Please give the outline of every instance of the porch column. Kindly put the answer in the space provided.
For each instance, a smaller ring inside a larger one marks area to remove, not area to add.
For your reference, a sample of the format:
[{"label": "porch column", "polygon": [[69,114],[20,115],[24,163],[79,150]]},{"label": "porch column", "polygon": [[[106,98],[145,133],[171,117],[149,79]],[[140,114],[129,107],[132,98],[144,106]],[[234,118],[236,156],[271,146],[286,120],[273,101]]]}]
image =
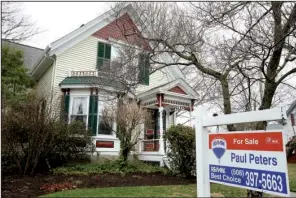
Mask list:
[{"label": "porch column", "polygon": [[159,128],[160,133],[159,144],[159,153],[163,154],[165,153],[164,150],[164,146],[163,131],[163,108],[161,105],[159,108],[159,124],[160,130]]},{"label": "porch column", "polygon": [[189,121],[190,127],[194,127],[192,125],[192,111],[190,106],[189,115]]},{"label": "porch column", "polygon": [[159,153],[164,155],[165,154],[164,150],[164,146],[163,131],[163,108],[162,104],[163,96],[162,94],[158,94],[157,97],[159,108],[159,134],[160,132],[159,139]]}]

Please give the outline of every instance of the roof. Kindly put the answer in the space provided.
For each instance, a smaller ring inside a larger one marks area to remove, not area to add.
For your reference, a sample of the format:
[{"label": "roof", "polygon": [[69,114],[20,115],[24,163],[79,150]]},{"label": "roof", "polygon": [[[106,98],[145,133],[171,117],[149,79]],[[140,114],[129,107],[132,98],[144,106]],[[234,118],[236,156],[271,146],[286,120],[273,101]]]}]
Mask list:
[{"label": "roof", "polygon": [[153,88],[145,92],[138,94],[139,99],[140,98],[144,98],[150,95],[152,95],[156,93],[175,94],[177,93],[172,93],[170,90],[173,88],[178,87],[182,89],[186,94],[176,94],[182,97],[194,99],[198,99],[198,94],[184,79],[180,78],[178,79],[177,79]]},{"label": "roof", "polygon": [[94,85],[108,86],[116,88],[122,88],[122,84],[119,82],[109,78],[92,76],[73,76],[71,77],[67,77],[58,85],[88,85],[92,86],[90,85],[96,86]]},{"label": "roof", "polygon": [[19,50],[23,52],[24,58],[24,63],[25,67],[31,70],[34,64],[41,55],[42,54],[44,50],[42,49],[31,46],[18,43],[10,42],[12,41],[2,40],[2,45],[5,44],[12,48],[18,49]]},{"label": "roof", "polygon": [[292,112],[296,107],[296,99],[291,105],[287,111],[287,115],[291,114]]},{"label": "roof", "polygon": [[[130,3],[127,4],[123,3],[114,9],[120,9],[120,16],[114,16],[119,13],[115,10],[110,10],[75,30],[48,45],[44,51],[44,54],[37,60],[32,69],[31,72],[33,78],[36,79],[40,78],[40,77],[53,62],[53,58],[49,58],[52,57],[57,56],[78,43],[82,41],[114,20],[118,17],[123,15],[126,13],[130,14],[131,19],[132,18],[137,15],[137,12]],[[174,78],[185,78],[185,76],[180,69],[175,65],[173,65],[164,69]],[[168,55],[164,56],[163,54],[159,57],[165,62],[169,62],[172,58]]]}]

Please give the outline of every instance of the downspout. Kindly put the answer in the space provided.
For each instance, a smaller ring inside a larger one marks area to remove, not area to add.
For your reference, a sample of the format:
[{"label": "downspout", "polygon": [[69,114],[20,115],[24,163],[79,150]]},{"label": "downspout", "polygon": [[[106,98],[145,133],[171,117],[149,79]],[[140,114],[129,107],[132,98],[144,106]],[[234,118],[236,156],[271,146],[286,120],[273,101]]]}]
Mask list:
[{"label": "downspout", "polygon": [[53,60],[53,63],[52,67],[53,65],[53,70],[52,74],[51,83],[50,98],[52,98],[49,100],[51,100],[50,104],[52,107],[53,97],[54,82],[55,80],[55,74],[56,68],[55,70],[56,63],[56,59],[52,57],[47,54],[45,54],[45,57],[49,58],[49,59]]}]

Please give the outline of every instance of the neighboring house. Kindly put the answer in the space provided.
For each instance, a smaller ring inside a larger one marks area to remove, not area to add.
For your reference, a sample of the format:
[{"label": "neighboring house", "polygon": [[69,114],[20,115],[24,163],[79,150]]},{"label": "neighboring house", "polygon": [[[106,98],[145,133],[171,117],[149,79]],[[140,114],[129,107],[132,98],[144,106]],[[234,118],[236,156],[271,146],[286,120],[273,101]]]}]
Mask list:
[{"label": "neighboring house", "polygon": [[[107,12],[56,41],[48,45],[31,70],[31,74],[34,79],[38,81],[37,86],[37,92],[40,96],[52,99],[50,104],[58,110],[62,106],[63,112],[66,120],[70,122],[74,120],[81,120],[92,129],[93,141],[97,152],[104,156],[118,156],[120,149],[120,142],[114,133],[103,126],[101,117],[103,108],[107,105],[106,94],[91,83],[105,76],[101,69],[104,61],[110,62],[117,57],[116,49],[126,44],[137,47],[141,47],[145,50],[149,50],[150,46],[147,42],[143,41],[139,44],[135,38],[128,39],[121,34],[118,24],[138,28],[133,22],[131,13],[135,13],[131,5],[125,7],[121,16],[117,18],[112,18],[112,10]],[[197,94],[185,80],[185,76],[176,65],[164,68],[149,75],[149,65],[139,59],[138,65],[135,69],[140,77],[144,75],[145,79],[135,89],[131,91],[131,97],[135,96],[140,101],[141,105],[150,110],[153,116],[154,125],[149,128],[143,125],[139,126],[142,132],[141,136],[143,139],[136,147],[136,151],[140,160],[160,162],[163,166],[163,158],[165,155],[165,144],[163,139],[163,135],[170,126],[176,124],[176,110],[181,109],[192,111],[194,102],[198,96]],[[105,81],[101,81],[103,86],[107,89],[113,90],[114,94],[118,92],[115,81],[105,78]],[[170,56],[161,56],[162,61],[169,61]],[[112,123],[113,129],[116,129],[116,123]]]},{"label": "neighboring house", "polygon": [[24,60],[24,65],[28,70],[32,70],[32,68],[34,64],[41,55],[43,53],[44,49],[42,49],[26,45],[18,43],[8,41],[4,40],[2,40],[2,46],[5,45],[7,45],[12,48],[17,49],[23,52]]},{"label": "neighboring house", "polygon": [[[291,105],[287,111],[287,116],[291,123],[291,124],[294,128],[294,130],[296,130],[295,126],[296,126],[296,99]],[[296,136],[296,131],[295,132],[294,136],[295,134]]]},{"label": "neighboring house", "polygon": [[[286,112],[288,121],[287,124],[289,126],[286,131],[283,131],[284,135],[284,142],[285,144],[289,142],[296,134],[296,99],[290,106]],[[268,124],[267,126],[267,130],[279,129],[283,129],[283,125],[281,124]]]}]

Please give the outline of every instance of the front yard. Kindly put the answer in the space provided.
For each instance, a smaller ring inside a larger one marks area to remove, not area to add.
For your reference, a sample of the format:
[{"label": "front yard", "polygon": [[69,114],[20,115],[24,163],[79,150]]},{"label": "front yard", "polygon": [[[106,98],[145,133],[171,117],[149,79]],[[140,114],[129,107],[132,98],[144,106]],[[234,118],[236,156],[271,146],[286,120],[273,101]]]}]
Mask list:
[{"label": "front yard", "polygon": [[290,185],[290,191],[295,192],[296,192],[296,164],[288,164],[289,177]]},{"label": "front yard", "polygon": [[[7,176],[2,178],[2,194],[4,197],[9,196],[18,196],[21,194],[24,196],[64,197],[81,197],[85,196],[90,197],[94,196],[97,197],[191,197],[196,196],[196,178],[187,179],[170,175],[165,169],[148,165],[144,165],[143,170],[137,165],[130,165],[125,171],[120,173],[117,171],[116,164],[110,165],[96,165],[92,164],[82,165],[78,165],[66,168],[65,167],[55,169],[54,174],[42,175],[37,175],[33,177]],[[211,184],[211,193],[213,197],[246,197],[246,190],[217,184]],[[296,164],[288,164],[289,171],[290,187],[291,191],[296,192]]]},{"label": "front yard", "polygon": [[[128,187],[121,187],[103,188],[81,189],[66,191],[59,192],[43,196],[44,197],[81,197],[85,196],[90,197],[196,197],[196,184],[188,184],[186,185],[177,185],[155,186],[150,186]],[[212,188],[211,192],[213,197],[246,197],[246,190],[235,188],[229,187],[225,188],[223,185],[212,184],[211,187]]]}]

